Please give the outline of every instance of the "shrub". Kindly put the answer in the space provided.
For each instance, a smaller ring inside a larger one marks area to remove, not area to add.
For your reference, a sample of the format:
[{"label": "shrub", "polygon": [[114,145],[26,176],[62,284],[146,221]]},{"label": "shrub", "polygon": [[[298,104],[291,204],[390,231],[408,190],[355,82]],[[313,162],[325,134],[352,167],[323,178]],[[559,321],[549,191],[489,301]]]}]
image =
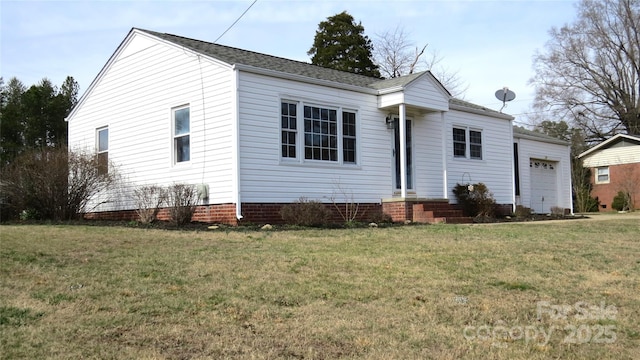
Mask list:
[{"label": "shrub", "polygon": [[166,194],[167,198],[167,202],[169,209],[169,220],[173,225],[182,226],[190,223],[196,208],[199,199],[197,189],[192,185],[177,183],[169,187]]},{"label": "shrub", "polygon": [[514,214],[516,218],[521,219],[530,218],[532,215],[532,209],[521,205],[517,205]]},{"label": "shrub", "polygon": [[630,194],[622,191],[619,191],[615,197],[613,198],[612,207],[614,209],[618,211],[627,211],[631,209],[631,199]]},{"label": "shrub", "polygon": [[[343,187],[339,182],[335,182],[334,187],[334,192],[330,199],[334,206],[334,207],[347,226],[350,226],[354,224],[358,215],[359,211],[359,204],[355,200],[354,194]],[[338,195],[343,199],[343,203],[339,204],[336,199]]]},{"label": "shrub", "polygon": [[330,216],[330,211],[320,201],[309,200],[304,197],[300,197],[295,203],[284,205],[281,209],[280,214],[283,220],[288,224],[303,226],[321,226],[326,225]]},{"label": "shrub", "polygon": [[166,200],[167,196],[167,190],[162,187],[154,185],[143,186],[134,190],[134,197],[136,204],[136,213],[138,214],[140,222],[144,224],[149,224],[153,222],[157,219],[157,215],[162,205]]},{"label": "shrub", "polygon": [[551,211],[551,215],[555,218],[563,218],[564,216],[564,208],[556,206],[552,206],[550,209]]},{"label": "shrub", "polygon": [[116,184],[117,175],[112,165],[110,172],[103,172],[98,169],[97,158],[93,154],[77,152],[68,152],[66,148],[48,148],[28,152],[18,157],[8,166],[3,171],[2,188],[3,208],[7,208],[11,214],[28,214],[31,218],[54,220],[69,220],[77,217],[88,210],[87,207],[97,194],[109,189]]},{"label": "shrub", "polygon": [[495,214],[495,209],[496,203],[492,193],[489,190],[486,185],[482,183],[470,184],[458,184],[454,187],[453,191],[459,205],[461,205],[466,216],[479,217],[493,217]]}]

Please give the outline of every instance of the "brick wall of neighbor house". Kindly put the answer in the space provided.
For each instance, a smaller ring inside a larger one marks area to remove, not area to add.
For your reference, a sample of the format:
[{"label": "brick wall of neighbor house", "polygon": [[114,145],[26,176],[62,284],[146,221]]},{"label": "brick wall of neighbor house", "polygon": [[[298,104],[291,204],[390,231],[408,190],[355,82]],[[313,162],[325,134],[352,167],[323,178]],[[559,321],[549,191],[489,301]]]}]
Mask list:
[{"label": "brick wall of neighbor house", "polygon": [[599,210],[603,212],[611,211],[615,211],[612,207],[613,198],[621,191],[625,188],[629,188],[633,189],[634,203],[636,209],[640,208],[640,163],[625,164],[609,166],[609,175],[610,179],[609,183],[601,184],[595,184],[595,177],[597,173],[596,168],[591,168],[591,181],[593,185],[591,196],[598,199],[601,203]]}]

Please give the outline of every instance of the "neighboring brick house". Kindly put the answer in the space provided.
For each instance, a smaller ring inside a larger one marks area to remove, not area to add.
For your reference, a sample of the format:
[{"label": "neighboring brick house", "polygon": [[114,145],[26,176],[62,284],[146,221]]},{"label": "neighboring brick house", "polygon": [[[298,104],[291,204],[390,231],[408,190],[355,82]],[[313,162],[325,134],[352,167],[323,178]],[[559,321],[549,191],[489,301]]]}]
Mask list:
[{"label": "neighboring brick house", "polygon": [[640,137],[629,135],[619,134],[578,155],[583,161],[583,165],[591,170],[591,181],[593,185],[591,196],[600,200],[600,211],[613,211],[612,205],[613,199],[620,190],[631,194],[632,204],[636,209],[640,208]]}]

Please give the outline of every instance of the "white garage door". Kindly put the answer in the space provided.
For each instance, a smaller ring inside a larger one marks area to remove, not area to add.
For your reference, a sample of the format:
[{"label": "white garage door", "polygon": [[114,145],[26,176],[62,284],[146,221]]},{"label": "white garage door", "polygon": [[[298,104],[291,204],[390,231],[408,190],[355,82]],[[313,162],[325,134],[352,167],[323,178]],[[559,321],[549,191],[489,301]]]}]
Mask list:
[{"label": "white garage door", "polygon": [[557,163],[538,159],[530,159],[531,198],[530,202],[531,202],[530,206],[535,213],[550,213],[552,207],[557,205]]}]

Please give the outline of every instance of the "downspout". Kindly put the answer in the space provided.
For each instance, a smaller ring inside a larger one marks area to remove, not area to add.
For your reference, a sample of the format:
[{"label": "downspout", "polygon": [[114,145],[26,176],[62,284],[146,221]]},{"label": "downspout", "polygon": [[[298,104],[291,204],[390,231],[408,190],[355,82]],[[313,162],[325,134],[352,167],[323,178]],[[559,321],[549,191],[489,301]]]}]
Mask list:
[{"label": "downspout", "polygon": [[232,76],[232,105],[231,107],[232,111],[231,118],[233,123],[232,126],[232,165],[233,169],[232,174],[232,183],[233,203],[235,204],[236,212],[236,219],[240,220],[244,217],[242,215],[241,196],[240,173],[240,161],[239,138],[240,134],[239,97],[239,71],[234,64],[232,68],[233,73]]},{"label": "downspout", "polygon": [[574,216],[573,197],[573,183],[572,172],[571,151],[571,145],[568,145],[567,148],[569,163],[569,177],[568,181],[569,187],[569,194],[570,214]]},{"label": "downspout", "polygon": [[406,113],[405,104],[403,103],[399,105],[399,122],[400,154],[400,162],[401,198],[406,199],[407,194],[407,190],[406,186],[407,182],[406,175],[406,160],[407,156],[406,151]]},{"label": "downspout", "polygon": [[441,133],[442,165],[443,197],[444,199],[448,199],[448,185],[447,164],[447,150],[446,132],[447,134],[445,115],[445,111],[441,111]]},{"label": "downspout", "polygon": [[513,125],[512,120],[509,120],[510,136],[510,141],[509,145],[510,151],[511,173],[511,185],[512,195],[511,193],[512,199],[512,213],[515,213],[516,207],[516,200],[515,177],[515,169],[514,148]]}]

